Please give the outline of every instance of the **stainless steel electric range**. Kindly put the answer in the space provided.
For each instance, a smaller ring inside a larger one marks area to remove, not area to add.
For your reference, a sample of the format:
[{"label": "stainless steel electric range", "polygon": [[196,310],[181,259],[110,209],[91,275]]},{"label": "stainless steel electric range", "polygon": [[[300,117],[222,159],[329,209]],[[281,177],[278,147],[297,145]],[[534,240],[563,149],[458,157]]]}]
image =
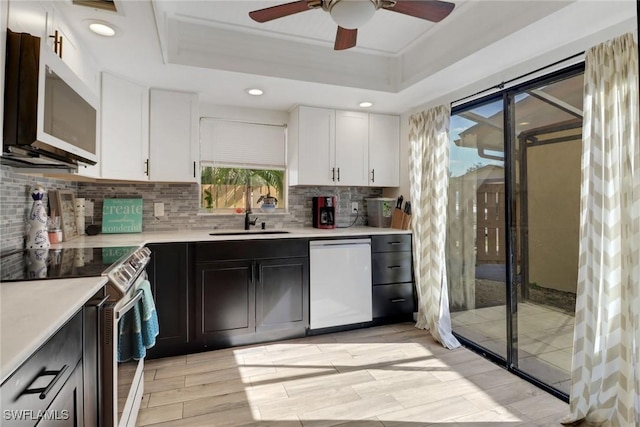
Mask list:
[{"label": "stainless steel electric range", "polygon": [[[119,247],[45,249],[31,249],[10,253],[0,257],[0,281],[8,282],[104,276],[108,278],[106,287],[106,296],[100,304],[100,326],[98,355],[96,365],[99,373],[98,384],[98,402],[100,426],[117,427],[134,426],[143,394],[143,359],[118,362],[119,326],[125,315],[137,305],[142,297],[142,291],[138,289],[138,284],[147,278],[145,269],[150,259],[151,251],[146,248],[127,246]],[[86,381],[93,384],[97,381]]]}]

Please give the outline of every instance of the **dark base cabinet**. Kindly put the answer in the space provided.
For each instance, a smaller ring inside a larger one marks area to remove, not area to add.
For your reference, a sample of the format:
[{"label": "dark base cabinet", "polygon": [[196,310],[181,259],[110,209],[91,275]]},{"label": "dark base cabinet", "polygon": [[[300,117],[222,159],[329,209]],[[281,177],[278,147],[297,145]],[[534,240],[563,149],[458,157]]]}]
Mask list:
[{"label": "dark base cabinet", "polygon": [[224,341],[229,337],[234,335],[254,333],[255,329],[255,285],[253,279],[254,264],[249,261],[224,261],[203,264],[199,263],[196,267],[195,320],[195,339],[201,342],[214,341]]},{"label": "dark base cabinet", "polygon": [[265,332],[286,329],[299,329],[303,330],[308,326],[309,312],[308,308],[309,294],[309,273],[308,258],[291,258],[260,260],[257,264],[256,308],[256,332]]},{"label": "dark base cabinet", "polygon": [[[82,310],[68,321],[64,326],[27,360],[1,385],[0,392],[2,415],[2,426],[77,426],[86,425],[83,415],[83,360],[83,315]],[[88,420],[89,425],[95,425],[95,420]],[[43,418],[38,421],[38,414],[42,414]]]},{"label": "dark base cabinet", "polygon": [[152,251],[151,260],[147,268],[147,272],[154,297],[159,325],[159,335],[156,339],[156,345],[147,351],[148,358],[155,358],[182,354],[186,354],[190,349],[190,339],[189,328],[191,320],[189,301],[192,269],[190,249],[192,245],[185,243],[170,243],[166,244],[151,244],[147,247]]},{"label": "dark base cabinet", "polygon": [[373,318],[378,321],[385,320],[391,321],[406,320],[411,320],[416,306],[412,264],[411,237],[410,233],[400,235],[381,235],[372,237],[372,284]]}]

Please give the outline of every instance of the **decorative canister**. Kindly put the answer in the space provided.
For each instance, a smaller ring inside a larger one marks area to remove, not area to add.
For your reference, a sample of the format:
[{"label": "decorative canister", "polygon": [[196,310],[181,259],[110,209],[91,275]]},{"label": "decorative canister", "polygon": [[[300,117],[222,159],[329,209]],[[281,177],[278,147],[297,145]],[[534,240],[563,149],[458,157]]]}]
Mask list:
[{"label": "decorative canister", "polygon": [[50,244],[47,227],[47,216],[46,209],[43,203],[44,196],[46,192],[40,185],[33,188],[31,195],[34,201],[32,207],[29,217],[26,244],[27,249],[50,248]]},{"label": "decorative canister", "polygon": [[84,234],[85,226],[85,198],[75,198],[75,213],[77,229],[79,234]]}]

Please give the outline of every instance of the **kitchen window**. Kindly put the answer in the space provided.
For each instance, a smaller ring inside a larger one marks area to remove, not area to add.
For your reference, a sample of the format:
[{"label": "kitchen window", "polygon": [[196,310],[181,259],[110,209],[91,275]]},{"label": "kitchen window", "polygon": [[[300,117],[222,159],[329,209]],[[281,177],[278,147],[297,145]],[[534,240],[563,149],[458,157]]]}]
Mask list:
[{"label": "kitchen window", "polygon": [[267,211],[283,211],[286,205],[286,126],[244,122],[201,117],[200,125],[201,145],[200,178],[200,206],[204,211],[219,213],[241,213],[246,209]]}]

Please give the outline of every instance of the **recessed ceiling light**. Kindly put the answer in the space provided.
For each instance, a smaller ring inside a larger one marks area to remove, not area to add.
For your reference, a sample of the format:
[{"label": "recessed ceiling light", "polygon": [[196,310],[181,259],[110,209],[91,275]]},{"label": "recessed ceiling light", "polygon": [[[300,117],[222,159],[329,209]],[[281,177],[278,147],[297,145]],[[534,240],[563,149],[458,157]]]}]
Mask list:
[{"label": "recessed ceiling light", "polygon": [[113,27],[106,23],[98,22],[92,22],[89,26],[90,30],[99,35],[107,37],[111,37],[115,35],[115,30]]},{"label": "recessed ceiling light", "polygon": [[527,121],[523,121],[518,124],[522,126],[528,125],[531,123]]},{"label": "recessed ceiling light", "polygon": [[250,88],[245,91],[250,95],[254,96],[258,96],[263,95],[264,92],[260,89],[256,88]]},{"label": "recessed ceiling light", "polygon": [[372,106],[373,104],[374,103],[367,101],[365,101],[360,103],[359,102],[359,106],[363,108],[368,108]]}]

